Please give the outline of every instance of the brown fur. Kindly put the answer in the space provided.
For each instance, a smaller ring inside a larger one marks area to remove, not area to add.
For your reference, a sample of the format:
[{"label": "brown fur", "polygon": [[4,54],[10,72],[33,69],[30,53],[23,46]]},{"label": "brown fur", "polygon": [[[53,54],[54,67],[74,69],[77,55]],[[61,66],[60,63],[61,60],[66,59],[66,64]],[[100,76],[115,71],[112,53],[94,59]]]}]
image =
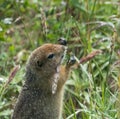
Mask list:
[{"label": "brown fur", "polygon": [[[61,65],[61,61],[63,57],[65,50],[65,46],[61,45],[53,44],[46,44],[42,46],[33,51],[27,63],[26,70],[26,77],[25,75],[26,80],[21,92],[18,98],[17,103],[15,107],[12,119],[60,119],[61,117],[62,108],[63,92],[64,92],[63,88],[65,83],[68,78],[70,67],[69,62],[67,65],[63,66]],[[54,84],[57,85],[57,86],[54,93],[52,93],[52,87]],[[54,54],[54,57],[49,59],[48,57],[50,54]],[[57,80],[54,80],[56,76],[59,76],[55,79]]]}]

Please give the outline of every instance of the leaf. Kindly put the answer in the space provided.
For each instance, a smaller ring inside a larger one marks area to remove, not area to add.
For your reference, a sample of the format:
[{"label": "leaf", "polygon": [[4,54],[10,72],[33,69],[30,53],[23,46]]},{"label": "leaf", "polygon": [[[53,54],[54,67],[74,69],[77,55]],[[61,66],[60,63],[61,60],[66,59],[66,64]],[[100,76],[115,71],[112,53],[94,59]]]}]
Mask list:
[{"label": "leaf", "polygon": [[0,41],[5,41],[5,38],[4,37],[0,37]]}]

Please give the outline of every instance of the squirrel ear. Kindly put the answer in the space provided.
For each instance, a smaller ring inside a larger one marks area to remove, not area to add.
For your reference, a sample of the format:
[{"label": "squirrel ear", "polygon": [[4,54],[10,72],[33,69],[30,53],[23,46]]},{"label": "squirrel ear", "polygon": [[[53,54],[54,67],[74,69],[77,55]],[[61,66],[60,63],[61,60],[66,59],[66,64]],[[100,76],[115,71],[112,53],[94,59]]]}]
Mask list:
[{"label": "squirrel ear", "polygon": [[42,67],[43,65],[43,63],[39,61],[37,61],[37,65],[38,67]]}]

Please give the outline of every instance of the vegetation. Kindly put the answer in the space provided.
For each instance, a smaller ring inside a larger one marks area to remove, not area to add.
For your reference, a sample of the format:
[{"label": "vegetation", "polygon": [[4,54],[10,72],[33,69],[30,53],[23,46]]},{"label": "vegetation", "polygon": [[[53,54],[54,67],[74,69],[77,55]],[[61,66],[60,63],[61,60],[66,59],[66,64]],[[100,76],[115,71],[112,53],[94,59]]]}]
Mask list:
[{"label": "vegetation", "polygon": [[[63,0],[65,1],[57,0],[15,0],[1,0],[0,3],[0,119],[9,119],[13,111],[13,107],[19,93],[24,82],[24,77],[25,67],[26,61],[31,51],[37,47],[47,42],[56,43],[59,38],[62,37],[66,38],[68,41],[69,51],[71,51],[75,54],[78,59],[80,59],[85,56],[96,50],[102,50],[102,53],[96,56],[87,62],[80,64],[80,67],[72,72],[70,79],[67,81],[64,102],[63,119],[120,119],[117,107],[120,104],[119,99],[119,87],[120,83],[119,79],[120,65],[119,57],[120,59],[120,53],[119,49],[120,45],[120,23],[119,19],[120,15],[120,3],[116,0]],[[19,71],[18,69],[18,65],[20,65]]]}]

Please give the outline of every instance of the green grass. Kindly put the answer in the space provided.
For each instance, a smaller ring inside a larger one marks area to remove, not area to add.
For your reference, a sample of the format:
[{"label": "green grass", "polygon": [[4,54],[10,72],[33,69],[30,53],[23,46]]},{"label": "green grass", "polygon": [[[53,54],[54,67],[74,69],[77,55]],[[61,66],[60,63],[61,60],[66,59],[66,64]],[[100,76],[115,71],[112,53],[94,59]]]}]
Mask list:
[{"label": "green grass", "polygon": [[[87,55],[93,51],[101,49],[102,53],[93,58],[89,61],[80,65],[80,67],[72,72],[70,77],[66,84],[65,89],[65,93],[63,111],[63,119],[119,119],[120,117],[117,112],[116,105],[119,105],[119,99],[118,80],[120,69],[120,64],[119,62],[120,54],[118,53],[120,45],[120,40],[119,35],[120,30],[119,19],[120,16],[119,5],[116,0],[67,0],[63,1],[59,0],[47,0],[45,3],[44,0],[31,0],[31,2],[25,0],[22,2],[16,2],[15,0],[7,1],[2,0],[0,3],[0,80],[0,89],[0,119],[9,119],[13,110],[14,105],[18,95],[24,82],[24,78],[25,66],[27,59],[31,51],[41,45],[48,42],[57,43],[58,38],[65,37],[68,41],[69,51],[72,51],[76,56],[79,59]],[[9,84],[5,88],[5,85],[9,78],[12,70],[16,65],[20,65],[20,68],[15,76]]]}]

